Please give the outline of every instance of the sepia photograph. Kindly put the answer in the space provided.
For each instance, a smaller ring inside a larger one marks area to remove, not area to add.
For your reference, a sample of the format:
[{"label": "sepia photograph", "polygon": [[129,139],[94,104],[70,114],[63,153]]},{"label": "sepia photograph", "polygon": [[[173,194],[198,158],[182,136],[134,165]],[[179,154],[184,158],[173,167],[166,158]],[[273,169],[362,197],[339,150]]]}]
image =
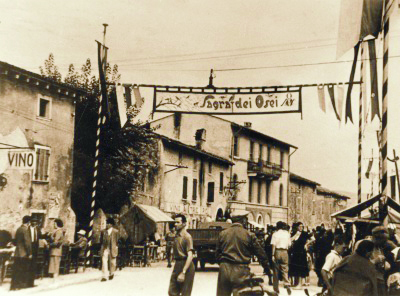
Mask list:
[{"label": "sepia photograph", "polygon": [[197,296],[293,295],[322,296],[400,296],[400,94],[400,0],[275,1],[271,0],[116,0],[61,0],[0,0],[0,295]]}]

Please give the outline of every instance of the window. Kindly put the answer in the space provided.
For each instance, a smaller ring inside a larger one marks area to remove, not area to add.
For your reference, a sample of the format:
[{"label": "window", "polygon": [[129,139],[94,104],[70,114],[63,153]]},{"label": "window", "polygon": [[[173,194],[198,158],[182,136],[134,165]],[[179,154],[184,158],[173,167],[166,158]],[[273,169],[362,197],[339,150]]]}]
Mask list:
[{"label": "window", "polygon": [[266,181],[266,204],[269,205],[269,201],[270,187],[270,181]]},{"label": "window", "polygon": [[192,200],[195,201],[197,200],[197,179],[193,179],[193,189]]},{"label": "window", "polygon": [[39,98],[38,105],[38,117],[47,119],[51,119],[51,100],[42,98]]},{"label": "window", "polygon": [[214,193],[215,183],[213,182],[209,182],[208,185],[208,189],[207,202],[210,203],[214,202]]},{"label": "window", "polygon": [[184,176],[183,179],[183,186],[182,199],[186,200],[187,199],[188,187],[188,177]]},{"label": "window", "polygon": [[193,169],[196,170],[197,170],[198,162],[198,161],[197,157],[194,157],[193,162]]},{"label": "window", "polygon": [[253,183],[252,180],[253,182],[252,178],[249,178],[249,192],[248,201],[251,202],[252,202],[252,187]]},{"label": "window", "polygon": [[283,186],[281,183],[280,187],[279,196],[279,205],[282,206],[283,206]]},{"label": "window", "polygon": [[280,166],[283,170],[284,166],[284,151],[280,151]]},{"label": "window", "polygon": [[239,140],[238,136],[234,136],[234,156],[239,156],[239,150],[238,143],[239,145]]},{"label": "window", "polygon": [[263,145],[261,144],[259,144],[259,161],[262,161],[263,159]]},{"label": "window", "polygon": [[182,165],[183,161],[183,153],[181,152],[179,152],[178,160],[178,164],[181,165]]},{"label": "window", "polygon": [[268,144],[267,149],[267,161],[270,162],[271,160],[271,148]]},{"label": "window", "polygon": [[250,152],[249,159],[252,160],[254,159],[254,142],[252,141],[250,141]]},{"label": "window", "polygon": [[258,180],[257,199],[258,204],[261,204],[261,194],[262,184],[262,180]]},{"label": "window", "polygon": [[212,171],[212,163],[213,162],[209,161],[208,167],[208,171],[211,175]]},{"label": "window", "polygon": [[220,185],[219,189],[220,193],[222,193],[224,188],[224,184],[223,179],[224,181],[224,176],[223,172],[220,172]]},{"label": "window", "polygon": [[314,200],[312,200],[312,215],[316,215],[315,214],[316,201]]},{"label": "window", "polygon": [[47,182],[49,181],[50,153],[50,148],[48,147],[35,145],[36,159],[36,165],[34,175],[34,181],[38,181]]}]

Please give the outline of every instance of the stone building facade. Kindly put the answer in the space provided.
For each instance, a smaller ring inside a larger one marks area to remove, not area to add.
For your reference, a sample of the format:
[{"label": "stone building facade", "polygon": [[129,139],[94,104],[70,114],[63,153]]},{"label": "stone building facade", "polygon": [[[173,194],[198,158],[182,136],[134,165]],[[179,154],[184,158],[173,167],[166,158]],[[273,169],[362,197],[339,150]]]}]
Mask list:
[{"label": "stone building facade", "polygon": [[198,222],[205,221],[207,217],[223,216],[226,206],[226,201],[223,188],[229,181],[229,167],[234,164],[229,160],[206,151],[195,145],[188,145],[176,140],[162,135],[158,135],[159,165],[159,169],[155,176],[149,175],[143,185],[142,191],[135,198],[136,202],[156,207],[160,209],[171,216],[176,213],[183,213],[187,216],[189,228],[195,228]]},{"label": "stone building facade", "polygon": [[55,218],[61,218],[64,223],[68,239],[72,242],[75,229],[75,215],[70,206],[70,197],[72,178],[72,166],[74,131],[75,101],[82,94],[77,90],[48,80],[39,75],[0,61],[0,114],[1,119],[0,136],[0,229],[10,231],[13,235],[20,224],[24,215],[34,214],[40,219],[45,230],[50,230],[53,225],[49,222]]},{"label": "stone building facade", "polygon": [[289,224],[300,221],[302,222],[311,229],[323,223],[328,228],[334,226],[330,215],[346,208],[349,197],[337,192],[332,191],[322,187],[316,182],[305,178],[293,173],[290,174],[289,197]]},{"label": "stone building facade", "polygon": [[[202,150],[228,160],[233,163],[225,177],[227,182],[220,194],[222,198],[221,208],[224,213],[228,210],[233,213],[248,212],[249,219],[261,225],[273,224],[280,220],[288,222],[288,201],[287,196],[289,180],[289,157],[291,149],[297,147],[251,129],[250,125],[245,126],[223,119],[214,116],[193,114],[174,114],[152,122],[149,126],[157,128],[157,133],[191,146],[197,146]],[[216,212],[211,212],[211,217],[214,221],[217,217]]]}]

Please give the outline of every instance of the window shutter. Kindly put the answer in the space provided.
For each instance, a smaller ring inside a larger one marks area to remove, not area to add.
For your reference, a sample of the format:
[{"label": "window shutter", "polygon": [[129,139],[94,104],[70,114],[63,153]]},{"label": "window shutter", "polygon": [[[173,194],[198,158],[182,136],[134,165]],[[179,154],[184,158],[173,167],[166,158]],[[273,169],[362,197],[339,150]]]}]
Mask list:
[{"label": "window shutter", "polygon": [[210,202],[214,202],[214,188],[215,183],[213,182],[209,182],[208,185],[208,195],[207,202],[212,203]]},{"label": "window shutter", "polygon": [[184,178],[183,176],[183,192],[182,197],[183,199],[187,199],[188,179],[189,178],[185,176]]},{"label": "window shutter", "polygon": [[223,172],[220,172],[220,184],[219,191],[222,192],[223,192],[224,186],[223,182],[224,176]]},{"label": "window shutter", "polygon": [[197,179],[193,179],[193,191],[192,200],[196,201],[197,199]]}]

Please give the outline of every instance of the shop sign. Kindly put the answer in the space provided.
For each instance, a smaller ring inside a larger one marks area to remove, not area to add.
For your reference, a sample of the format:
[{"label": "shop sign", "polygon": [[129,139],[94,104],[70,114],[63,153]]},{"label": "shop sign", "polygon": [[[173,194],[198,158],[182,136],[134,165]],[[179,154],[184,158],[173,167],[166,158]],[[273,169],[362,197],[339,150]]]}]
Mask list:
[{"label": "shop sign", "polygon": [[34,169],[36,161],[35,152],[32,150],[10,150],[8,153],[8,160],[9,168],[12,169]]}]

